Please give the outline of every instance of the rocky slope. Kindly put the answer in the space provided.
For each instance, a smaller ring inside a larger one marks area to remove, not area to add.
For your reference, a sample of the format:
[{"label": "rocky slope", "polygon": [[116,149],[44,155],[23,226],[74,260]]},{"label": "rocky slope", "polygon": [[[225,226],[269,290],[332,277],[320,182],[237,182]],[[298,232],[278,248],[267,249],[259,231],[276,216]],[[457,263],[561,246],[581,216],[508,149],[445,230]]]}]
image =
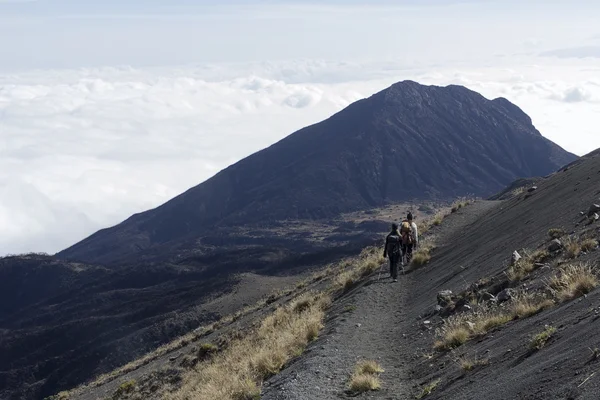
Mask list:
[{"label": "rocky slope", "polygon": [[[600,155],[596,152],[551,176],[537,181],[538,190],[518,194],[509,200],[497,202],[482,202],[462,209],[446,218],[441,225],[429,233],[437,243],[430,263],[409,273],[394,284],[387,278],[379,281],[375,275],[333,307],[323,336],[282,373],[270,379],[265,386],[263,398],[271,400],[355,398],[346,390],[354,365],[360,359],[377,359],[385,371],[381,375],[382,389],[364,396],[370,399],[408,398],[472,400],[477,399],[597,399],[600,381],[597,373],[600,367],[598,324],[600,320],[600,285],[600,227],[589,209],[600,202]],[[509,315],[448,348],[436,348],[434,343],[444,337],[444,330],[452,320],[461,321],[467,332],[486,315]],[[596,283],[566,296],[551,278],[564,276],[566,267],[588,265],[596,278]],[[510,279],[511,254],[516,250],[527,259],[537,254],[538,264],[518,279]],[[551,246],[550,228],[563,230],[562,246]],[[572,242],[582,246],[586,241],[589,247],[575,252]],[[530,309],[536,300],[547,302],[543,307]],[[516,305],[526,306],[516,313]]]},{"label": "rocky slope", "polygon": [[460,86],[436,87],[405,81],[355,103],[324,121],[296,132],[268,148],[258,152],[220,172],[212,178],[157,208],[134,216],[115,227],[103,230],[59,254],[63,258],[106,263],[122,262],[158,246],[161,250],[153,254],[164,254],[173,241],[188,241],[188,246],[217,227],[229,227],[253,223],[271,223],[282,220],[331,218],[342,212],[380,206],[388,202],[419,199],[443,199],[466,195],[489,196],[518,178],[546,175],[577,158],[542,136],[525,113],[505,99],[488,100],[477,93]]}]

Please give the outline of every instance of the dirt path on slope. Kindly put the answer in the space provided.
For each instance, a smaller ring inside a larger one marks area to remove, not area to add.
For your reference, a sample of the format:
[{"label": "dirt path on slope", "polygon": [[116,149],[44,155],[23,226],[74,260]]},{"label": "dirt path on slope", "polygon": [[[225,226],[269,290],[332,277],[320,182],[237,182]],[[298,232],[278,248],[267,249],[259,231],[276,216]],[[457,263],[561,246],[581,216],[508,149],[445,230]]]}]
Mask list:
[{"label": "dirt path on slope", "polygon": [[[413,346],[414,341],[407,332],[414,332],[414,326],[417,322],[406,309],[407,300],[420,285],[416,284],[411,273],[400,277],[397,283],[391,282],[386,264],[378,281],[378,273],[373,274],[368,280],[348,293],[334,304],[329,314],[322,336],[307,349],[306,353],[282,372],[264,384],[262,400],[324,400],[356,397],[346,392],[350,376],[358,360],[369,359],[377,360],[385,370],[381,375],[382,387],[380,391],[363,394],[359,398],[380,399],[403,399],[414,398],[414,391],[409,376],[411,359],[419,351]],[[471,205],[462,211],[447,218],[442,225],[432,230],[430,234],[436,236],[439,246],[448,245],[448,239],[476,221],[478,217],[495,206],[497,202],[482,202]]]}]

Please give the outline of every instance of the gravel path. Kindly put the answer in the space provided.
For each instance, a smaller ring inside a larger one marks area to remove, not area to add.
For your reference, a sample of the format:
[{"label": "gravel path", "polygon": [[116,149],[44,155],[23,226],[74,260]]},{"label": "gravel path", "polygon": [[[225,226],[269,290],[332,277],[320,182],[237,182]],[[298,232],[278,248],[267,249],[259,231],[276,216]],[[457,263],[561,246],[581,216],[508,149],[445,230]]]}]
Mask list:
[{"label": "gravel path", "polygon": [[[414,346],[415,325],[414,310],[408,314],[406,306],[411,295],[416,294],[426,282],[415,282],[415,274],[410,273],[399,277],[399,282],[392,283],[385,265],[379,281],[377,273],[336,302],[330,311],[324,332],[319,339],[308,348],[306,353],[282,372],[264,384],[262,400],[323,400],[355,397],[346,392],[350,376],[358,360],[376,359],[386,371],[381,374],[382,387],[380,391],[363,394],[360,398],[387,399],[406,399],[415,397],[409,375],[411,359],[417,350]],[[482,213],[493,207],[494,203],[483,202],[473,205],[464,218],[454,217],[431,233],[441,238],[448,237],[472,223]]]}]

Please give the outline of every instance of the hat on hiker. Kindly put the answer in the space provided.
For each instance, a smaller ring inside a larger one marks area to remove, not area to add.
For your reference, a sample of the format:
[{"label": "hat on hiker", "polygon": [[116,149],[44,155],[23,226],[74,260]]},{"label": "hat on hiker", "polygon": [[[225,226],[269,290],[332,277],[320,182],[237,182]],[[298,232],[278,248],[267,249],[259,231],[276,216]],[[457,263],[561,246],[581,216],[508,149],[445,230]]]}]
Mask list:
[{"label": "hat on hiker", "polygon": [[396,223],[392,223],[392,230],[397,230],[398,228],[398,224]]},{"label": "hat on hiker", "polygon": [[408,221],[409,220],[413,220],[413,216],[411,212],[409,212],[407,216]]}]

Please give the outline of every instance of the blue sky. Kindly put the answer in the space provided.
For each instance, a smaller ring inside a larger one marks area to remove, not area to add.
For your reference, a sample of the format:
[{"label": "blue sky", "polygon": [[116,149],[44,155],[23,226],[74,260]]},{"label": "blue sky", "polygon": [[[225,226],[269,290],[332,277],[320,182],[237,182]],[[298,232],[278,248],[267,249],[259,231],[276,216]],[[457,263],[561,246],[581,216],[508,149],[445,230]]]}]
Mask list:
[{"label": "blue sky", "polygon": [[59,251],[101,228],[116,224],[130,215],[158,205],[215,174],[219,170],[305,126],[320,121],[355,101],[405,78],[436,85],[461,84],[491,98],[504,96],[525,110],[541,133],[571,151],[582,155],[600,146],[600,33],[598,1],[433,1],[270,1],[46,0],[32,1],[0,0],[0,254],[28,251]]}]

